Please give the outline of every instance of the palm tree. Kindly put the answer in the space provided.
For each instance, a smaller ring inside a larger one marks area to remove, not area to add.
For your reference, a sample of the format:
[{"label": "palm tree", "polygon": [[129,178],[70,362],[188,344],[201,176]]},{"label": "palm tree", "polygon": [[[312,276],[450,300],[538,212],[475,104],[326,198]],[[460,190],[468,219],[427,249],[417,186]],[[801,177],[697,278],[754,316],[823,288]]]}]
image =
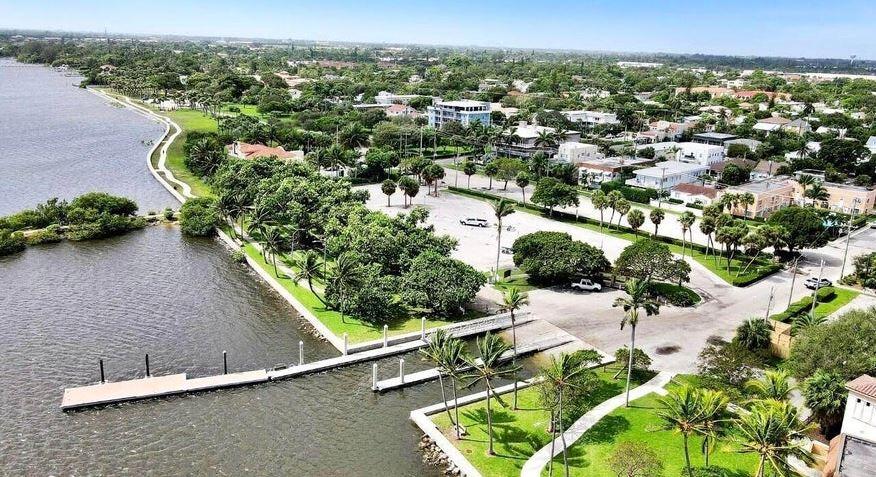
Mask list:
[{"label": "palm tree", "polygon": [[829,199],[830,195],[826,188],[820,183],[815,183],[809,189],[804,192],[804,197],[811,199],[813,202],[813,206],[817,202],[823,203]]},{"label": "palm tree", "polygon": [[705,467],[709,467],[709,460],[710,454],[718,438],[722,432],[722,426],[726,420],[727,408],[729,401],[728,397],[721,391],[705,389],[700,389],[701,423],[698,431],[703,437],[701,448],[704,458]]},{"label": "palm tree", "polygon": [[[220,194],[216,202],[216,209],[220,218],[228,224],[232,219],[234,212],[235,205],[232,196],[228,194]],[[233,226],[229,229],[232,237],[235,238],[237,234]]]},{"label": "palm tree", "polygon": [[[512,361],[516,364],[517,354],[516,325],[516,319],[515,312],[524,306],[528,304],[528,297],[526,293],[521,293],[515,286],[503,294],[503,301],[500,307],[501,311],[510,313],[512,337],[513,356]],[[513,410],[517,409],[518,386],[516,376],[514,378],[513,405]]]},{"label": "palm tree", "polygon": [[716,219],[712,216],[703,215],[699,225],[701,232],[707,237],[706,256],[711,249],[716,264],[717,262],[717,254],[716,254],[713,246],[712,235],[715,231],[717,226]]},{"label": "palm tree", "polygon": [[621,198],[616,203],[615,207],[619,214],[619,219],[617,224],[617,228],[619,231],[622,220],[624,216],[631,210],[631,205],[629,201],[625,198]]},{"label": "palm tree", "polygon": [[624,199],[622,194],[618,190],[613,190],[606,195],[606,200],[608,208],[611,208],[612,212],[609,221],[609,227],[610,229],[613,222],[614,215],[617,209],[617,205],[620,201]]},{"label": "palm tree", "polygon": [[591,197],[591,202],[594,208],[598,210],[600,214],[600,233],[602,233],[604,218],[604,210],[609,207],[609,203],[608,199],[606,195],[602,190],[597,190]]},{"label": "palm tree", "polygon": [[827,319],[825,316],[812,314],[813,313],[806,313],[796,317],[793,321],[791,330],[793,335],[797,335],[802,334],[812,329],[820,326],[826,323]]},{"label": "palm tree", "polygon": [[738,202],[743,208],[743,217],[747,218],[747,214],[748,208],[756,202],[755,196],[751,193],[747,192],[738,196]]},{"label": "palm tree", "polygon": [[551,406],[551,418],[552,446],[549,475],[552,475],[553,449],[554,437],[558,431],[562,442],[563,461],[566,477],[569,475],[569,465],[567,455],[567,446],[564,433],[563,414],[564,395],[578,386],[577,378],[587,371],[586,363],[575,355],[564,353],[558,357],[552,355],[550,364],[542,369],[541,373],[543,386],[548,388],[545,394],[553,395],[557,407]]},{"label": "palm tree", "polygon": [[359,284],[362,274],[361,264],[352,252],[344,252],[336,259],[333,267],[329,279],[336,289],[339,295],[340,301],[338,309],[341,315],[342,322],[345,323],[345,316],[344,312],[345,304],[346,292]]},{"label": "palm tree", "polygon": [[541,147],[552,147],[556,146],[556,138],[550,131],[542,130],[538,132],[534,142],[535,145]]},{"label": "palm tree", "polygon": [[644,213],[639,209],[634,209],[629,212],[627,219],[629,225],[633,230],[637,238],[638,229],[644,224],[645,218]]},{"label": "palm tree", "polygon": [[844,386],[845,381],[839,373],[819,369],[811,377],[806,380],[803,390],[806,406],[810,408],[818,421],[822,432],[827,438],[831,438],[842,423],[846,400],[848,393]]},{"label": "palm tree", "polygon": [[625,291],[627,296],[616,298],[613,304],[614,307],[620,307],[624,310],[625,314],[621,322],[621,331],[627,323],[631,329],[631,342],[628,363],[628,369],[626,387],[626,394],[625,405],[629,408],[629,396],[632,370],[633,358],[635,351],[635,332],[640,316],[640,310],[642,310],[649,316],[659,314],[659,303],[650,298],[648,291],[649,283],[635,278],[630,278],[625,285]]},{"label": "palm tree", "polygon": [[762,378],[749,380],[745,385],[748,390],[762,399],[786,400],[794,388],[790,383],[790,375],[785,371],[766,371]]},{"label": "palm tree", "polygon": [[660,224],[665,217],[665,213],[662,209],[654,209],[650,212],[649,217],[650,220],[654,225],[655,228],[654,233],[655,238],[658,234],[658,228]]},{"label": "palm tree", "polygon": [[463,172],[467,177],[467,188],[471,189],[470,188],[470,184],[471,176],[477,172],[477,167],[475,163],[469,160],[465,160],[462,165]]},{"label": "palm tree", "polygon": [[456,380],[461,378],[461,374],[465,368],[465,356],[466,358],[465,344],[463,341],[455,338],[450,338],[442,349],[441,358],[442,367],[443,367],[451,379],[451,385],[453,392],[455,420],[456,420],[456,430],[457,439],[461,439],[461,434],[465,431],[459,419],[459,409]]},{"label": "palm tree", "polygon": [[496,202],[491,203],[492,209],[497,222],[497,250],[496,257],[495,280],[498,281],[499,277],[499,264],[501,253],[501,240],[503,225],[503,218],[515,212],[515,208],[511,202],[507,201],[503,198]]},{"label": "palm tree", "polygon": [[817,179],[813,176],[806,174],[801,174],[797,179],[798,184],[802,187],[802,196],[806,197],[807,188],[817,183]]},{"label": "palm tree", "polygon": [[692,227],[696,220],[696,215],[689,211],[684,212],[678,219],[683,232],[682,237],[682,258],[685,254],[685,236],[690,230],[691,236],[691,242],[693,242],[692,237]]},{"label": "palm tree", "polygon": [[320,256],[315,250],[308,250],[294,261],[294,267],[298,270],[294,275],[293,279],[298,283],[302,280],[306,280],[309,289],[320,301],[324,305],[326,304],[325,300],[314,290],[313,283],[314,280],[324,280],[323,267]]},{"label": "palm tree", "polygon": [[273,227],[268,227],[265,232],[263,239],[262,246],[265,252],[270,255],[272,262],[275,276],[279,277],[276,259],[276,255],[282,250],[285,239],[283,231],[280,227],[275,226]]},{"label": "palm tree", "polygon": [[529,175],[526,172],[522,171],[516,175],[515,181],[516,185],[521,188],[522,197],[524,206],[526,204],[526,200],[525,189],[530,183]]},{"label": "palm tree", "polygon": [[658,400],[663,407],[657,414],[664,422],[667,428],[673,429],[682,434],[686,469],[689,477],[693,477],[693,470],[691,466],[688,441],[693,434],[701,432],[703,424],[704,407],[702,405],[702,396],[696,389],[689,386],[683,386],[677,390],[671,391],[666,396]]},{"label": "palm tree", "polygon": [[438,366],[438,376],[444,409],[453,427],[457,427],[457,421],[455,421],[453,416],[450,412],[447,402],[444,381],[444,375],[450,371],[444,367],[445,348],[451,337],[445,330],[438,328],[427,340],[427,346],[419,350],[421,354],[425,359],[435,362]]},{"label": "palm tree", "polygon": [[764,477],[768,465],[776,475],[785,477],[795,474],[788,461],[788,457],[795,457],[806,463],[813,462],[812,456],[801,440],[813,426],[803,424],[800,420],[797,409],[791,404],[785,401],[764,400],[754,402],[748,413],[741,414],[734,421],[741,436],[739,453],[753,453],[759,455],[759,461],[754,477]]},{"label": "palm tree", "polygon": [[483,383],[486,395],[486,408],[489,443],[488,451],[489,455],[495,455],[493,441],[491,398],[494,393],[492,381],[496,379],[512,376],[520,368],[515,365],[502,364],[502,355],[510,350],[510,346],[505,343],[498,335],[494,335],[488,332],[484,337],[477,339],[477,346],[480,356],[480,361],[467,356],[465,362],[471,371],[466,377],[469,381],[466,387],[473,387],[479,383]]}]

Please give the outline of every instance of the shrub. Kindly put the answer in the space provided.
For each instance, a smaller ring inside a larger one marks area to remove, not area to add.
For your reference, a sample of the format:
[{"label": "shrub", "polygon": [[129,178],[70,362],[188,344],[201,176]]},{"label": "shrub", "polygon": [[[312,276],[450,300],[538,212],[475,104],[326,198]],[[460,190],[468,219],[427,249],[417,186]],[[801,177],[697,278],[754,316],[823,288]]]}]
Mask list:
[{"label": "shrub", "polygon": [[95,220],[79,223],[70,227],[67,233],[68,240],[78,241],[102,238],[123,234],[129,231],[145,227],[146,223],[145,219],[138,217],[131,217],[106,213],[101,213]]},{"label": "shrub", "polygon": [[416,257],[412,262],[409,269],[402,277],[401,295],[408,304],[413,306],[432,309],[436,314],[448,316],[460,314],[464,311],[463,307],[473,299],[479,290],[486,282],[486,277],[468,264],[432,251],[427,251]]},{"label": "shrub", "polygon": [[[635,372],[645,372],[649,371],[653,360],[640,348],[636,348],[634,352],[632,367]],[[617,349],[614,356],[617,365],[622,367],[625,370],[629,362],[629,349],[626,345]]]},{"label": "shrub", "polygon": [[219,218],[214,199],[208,198],[196,198],[189,200],[182,205],[180,212],[180,225],[182,233],[191,236],[211,236],[216,233],[215,226],[219,222]]},{"label": "shrub", "polygon": [[662,460],[659,454],[644,443],[636,442],[620,442],[614,449],[608,459],[607,464],[613,473],[619,476],[648,476],[663,475],[663,465]]},{"label": "shrub", "polygon": [[533,283],[549,285],[562,283],[570,280],[576,276],[599,276],[611,266],[600,250],[588,244],[573,240],[569,234],[562,232],[539,231],[519,237],[513,244],[514,264],[527,273]]},{"label": "shrub", "polygon": [[717,384],[724,388],[740,388],[754,376],[754,370],[762,366],[762,360],[743,345],[737,341],[712,343],[708,345],[700,352],[698,364],[698,372],[700,376]]},{"label": "shrub", "polygon": [[242,263],[246,262],[246,253],[241,249],[237,249],[239,250],[235,250],[231,253],[231,257],[234,262],[238,263]]},{"label": "shrub", "polygon": [[61,242],[60,241],[64,238],[58,233],[56,228],[46,228],[48,229],[41,230],[30,235],[26,239],[26,243],[29,245],[36,245]]},{"label": "shrub", "polygon": [[0,256],[9,255],[23,251],[26,247],[26,243],[22,234],[17,232],[12,232],[5,229],[0,229]]},{"label": "shrub", "polygon": [[653,199],[657,199],[658,195],[657,191],[652,189],[645,189],[630,187],[620,182],[613,181],[609,182],[601,183],[600,189],[607,194],[612,191],[617,190],[628,200],[634,202],[648,204]]},{"label": "shrub", "polygon": [[166,220],[171,221],[174,219],[174,211],[170,208],[169,207],[164,210],[163,215],[163,216]]},{"label": "shrub", "polygon": [[681,307],[689,307],[699,303],[701,297],[691,289],[671,283],[651,282],[649,285],[649,290],[652,295],[663,299],[671,305]]},{"label": "shrub", "polygon": [[772,329],[771,325],[765,319],[759,318],[750,318],[737,328],[736,333],[735,340],[747,348],[752,351],[765,348],[769,346]]},{"label": "shrub", "polygon": [[876,373],[876,306],[868,309],[851,310],[842,315],[834,321],[808,331],[794,341],[788,362],[790,368],[799,379],[811,376],[818,369],[839,374],[845,379],[851,379],[861,375]]}]

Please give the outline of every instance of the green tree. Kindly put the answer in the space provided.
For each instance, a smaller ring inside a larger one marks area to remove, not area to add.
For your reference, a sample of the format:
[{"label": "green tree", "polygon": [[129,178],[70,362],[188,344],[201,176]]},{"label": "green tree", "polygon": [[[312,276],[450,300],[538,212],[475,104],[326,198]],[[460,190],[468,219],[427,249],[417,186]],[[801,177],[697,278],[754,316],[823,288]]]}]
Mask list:
[{"label": "green tree", "polygon": [[[562,444],[563,463],[566,477],[569,475],[569,465],[567,453],[567,445],[564,433],[564,404],[568,395],[583,384],[580,378],[588,374],[587,361],[582,359],[580,354],[568,354],[564,353],[559,356],[552,356],[549,364],[541,370],[543,394],[550,397],[552,444],[551,458],[554,454],[553,444],[557,432],[559,433]],[[552,475],[552,458],[550,464],[549,475]]]},{"label": "green tree", "polygon": [[564,207],[574,205],[578,205],[579,201],[577,188],[563,183],[554,178],[548,177],[544,177],[537,182],[534,193],[532,194],[531,201],[549,209],[551,216],[555,207]]},{"label": "green tree", "polygon": [[274,270],[274,275],[279,277],[278,269],[276,261],[277,254],[282,252],[284,245],[284,241],[285,237],[281,228],[276,226],[268,227],[265,234],[262,239],[262,247],[267,256],[271,259]]},{"label": "green tree", "polygon": [[740,434],[739,444],[742,448],[737,452],[758,454],[759,460],[754,477],[764,477],[768,466],[776,476],[790,477],[795,474],[787,459],[792,456],[806,462],[812,462],[812,456],[804,446],[803,439],[811,427],[801,423],[796,408],[788,402],[766,400],[753,402],[749,413],[741,414],[734,420],[735,426]]},{"label": "green tree", "polygon": [[529,174],[524,171],[520,171],[517,175],[515,179],[516,184],[521,190],[523,202],[524,206],[526,203],[526,197],[525,188],[530,184]]},{"label": "green tree", "polygon": [[693,434],[700,433],[703,427],[704,415],[704,410],[701,393],[689,386],[683,386],[678,389],[670,391],[665,397],[659,399],[662,408],[657,414],[663,420],[666,427],[677,431],[682,435],[685,460],[685,468],[689,477],[693,477],[693,471],[691,465],[688,441]]},{"label": "green tree", "polygon": [[431,309],[438,315],[447,316],[456,316],[464,312],[463,307],[473,299],[478,291],[486,282],[485,276],[464,262],[445,256],[433,251],[425,251],[415,258],[408,269],[402,277],[401,293],[405,302],[412,306]]},{"label": "green tree", "polygon": [[758,379],[749,380],[746,384],[746,390],[762,399],[771,399],[779,401],[785,400],[789,398],[791,392],[794,388],[790,382],[790,375],[785,371],[766,371],[762,377]]},{"label": "green tree", "polygon": [[591,197],[591,202],[594,208],[595,208],[599,211],[600,217],[599,221],[600,223],[600,233],[603,233],[604,213],[605,209],[609,208],[609,201],[606,195],[602,190],[597,190]]},{"label": "green tree", "polygon": [[663,475],[664,468],[661,457],[653,450],[643,443],[625,441],[617,444],[614,449],[607,462],[608,467],[613,473],[619,477],[649,477]]},{"label": "green tree", "polygon": [[489,178],[489,184],[488,189],[492,190],[492,186],[493,178],[497,175],[499,170],[498,166],[494,160],[485,165],[483,169],[484,174]]},{"label": "green tree", "polygon": [[[516,313],[519,309],[528,304],[528,297],[526,293],[522,293],[515,287],[506,291],[503,295],[502,303],[500,305],[500,311],[510,313],[512,337],[513,361],[516,365],[517,355],[516,322]],[[518,394],[518,388],[516,374],[513,380],[514,381],[513,402],[513,409],[517,410]]]},{"label": "green tree", "polygon": [[463,172],[467,177],[467,186],[470,190],[470,184],[471,176],[477,172],[477,167],[475,163],[469,160],[465,160],[462,164],[462,168]]},{"label": "green tree", "polygon": [[331,306],[340,312],[342,323],[346,323],[345,318],[345,312],[348,298],[351,291],[361,283],[363,276],[363,269],[360,262],[353,252],[348,251],[341,254],[336,258],[327,277],[327,281],[326,298]]},{"label": "green tree", "polygon": [[[630,278],[625,285],[625,290],[626,296],[619,297],[615,299],[613,306],[622,308],[625,314],[621,322],[621,330],[629,323],[631,332],[630,350],[635,350],[635,333],[640,317],[640,310],[645,312],[646,316],[650,316],[659,314],[659,304],[648,296],[648,282],[634,278]],[[630,358],[628,362],[628,369],[625,396],[625,405],[629,408],[629,396],[634,353],[630,353]]]},{"label": "green tree", "polygon": [[749,350],[753,351],[766,348],[770,342],[772,327],[768,320],[761,318],[750,318],[737,327],[735,339]]},{"label": "green tree", "polygon": [[727,407],[729,400],[727,396],[721,391],[706,389],[700,389],[701,423],[697,431],[703,436],[701,448],[704,458],[705,467],[708,468],[710,455],[716,443],[723,432],[723,428],[727,418]]},{"label": "green tree", "polygon": [[477,347],[480,357],[480,361],[467,356],[466,363],[471,370],[466,377],[469,381],[466,387],[470,388],[483,383],[486,395],[486,408],[488,443],[488,451],[489,455],[495,455],[493,443],[493,426],[491,402],[494,395],[493,380],[510,377],[519,369],[514,365],[503,363],[502,356],[511,349],[501,338],[488,332],[484,337],[477,339]]},{"label": "green tree", "polygon": [[308,250],[294,260],[294,266],[296,270],[295,274],[293,278],[296,282],[305,281],[312,294],[324,305],[326,304],[325,299],[319,294],[315,290],[312,283],[316,280],[322,281],[326,279],[323,273],[324,266],[318,253],[313,250]]},{"label": "green tree", "polygon": [[782,226],[786,234],[785,244],[790,252],[805,248],[816,248],[824,246],[828,239],[823,221],[817,212],[809,208],[791,206],[779,210],[772,214],[767,221],[770,225]]},{"label": "green tree", "polygon": [[182,233],[192,236],[210,236],[214,235],[216,231],[215,227],[219,220],[214,198],[195,198],[187,201],[183,204],[180,210],[180,226]]},{"label": "green tree", "polygon": [[609,269],[610,265],[602,251],[588,244],[578,241],[574,241],[569,234],[563,232],[541,231],[520,236],[514,243],[513,248],[515,265],[525,271],[533,283],[552,285],[566,282],[577,276],[598,277],[605,271]]},{"label": "green tree", "polygon": [[696,220],[696,215],[689,211],[685,211],[685,212],[681,214],[678,220],[682,229],[682,259],[685,255],[685,237],[689,231],[691,235],[691,244],[693,241],[692,233],[693,229],[693,225]]},{"label": "green tree", "polygon": [[627,219],[629,225],[631,229],[633,229],[635,235],[637,236],[639,228],[643,225],[645,221],[645,217],[643,212],[639,209],[634,209],[629,212]]},{"label": "green tree", "polygon": [[391,197],[395,192],[398,185],[396,182],[390,179],[387,179],[382,182],[381,186],[381,190],[387,197],[387,207],[391,207]]},{"label": "green tree", "polygon": [[654,224],[655,229],[654,230],[654,237],[658,237],[658,227],[665,217],[665,212],[661,209],[652,209],[649,215],[649,218],[652,224]]},{"label": "green tree", "polygon": [[444,330],[439,328],[428,337],[426,347],[420,349],[420,354],[427,360],[434,362],[438,367],[438,376],[444,409],[453,427],[456,428],[458,424],[451,413],[448,404],[444,379],[445,374],[451,372],[453,365],[444,361],[447,356],[446,351],[449,340],[454,339]]},{"label": "green tree", "polygon": [[863,374],[876,374],[876,306],[865,309],[859,309],[846,312],[833,321],[810,330],[796,337],[787,363],[797,378],[807,378],[820,369],[829,372],[835,372],[847,380],[855,378]]},{"label": "green tree", "polygon": [[647,281],[655,280],[680,281],[689,281],[689,271],[679,267],[679,262],[684,263],[680,260],[676,260],[666,244],[648,238],[644,238],[626,246],[615,262],[614,270],[616,274],[627,277],[632,277]]},{"label": "green tree", "polygon": [[837,434],[842,423],[846,400],[848,393],[845,387],[845,381],[839,373],[818,370],[804,382],[803,395],[807,407],[811,409],[820,426],[821,432],[829,439]]},{"label": "green tree", "polygon": [[409,207],[409,202],[412,203],[414,197],[418,194],[419,190],[419,185],[417,181],[408,176],[404,176],[399,179],[398,183],[398,187],[402,192],[405,198],[404,203],[404,207]]}]

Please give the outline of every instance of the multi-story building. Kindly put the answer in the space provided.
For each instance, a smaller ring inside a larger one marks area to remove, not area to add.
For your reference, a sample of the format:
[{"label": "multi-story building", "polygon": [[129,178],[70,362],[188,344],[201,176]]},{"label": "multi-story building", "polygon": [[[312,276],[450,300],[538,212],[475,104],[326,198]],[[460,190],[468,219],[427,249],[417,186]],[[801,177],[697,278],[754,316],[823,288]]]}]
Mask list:
[{"label": "multi-story building", "polygon": [[822,477],[867,477],[876,475],[876,378],[867,375],[863,375],[845,384],[848,391],[840,434],[833,438],[830,442],[829,450],[823,470]]},{"label": "multi-story building", "polygon": [[555,158],[557,161],[577,165],[585,161],[601,159],[605,156],[598,152],[598,146],[596,145],[570,141],[559,144],[558,148],[558,152]]},{"label": "multi-story building", "polygon": [[686,183],[693,183],[698,182],[708,169],[708,165],[675,161],[657,162],[653,167],[644,168],[633,171],[635,177],[626,181],[627,185],[638,187],[655,189],[659,191],[666,191],[679,184]]},{"label": "multi-story building", "polygon": [[438,101],[427,108],[428,122],[431,127],[435,128],[439,128],[446,122],[451,121],[455,121],[467,127],[474,122],[478,122],[489,127],[490,123],[490,115],[491,107],[489,102],[485,102],[470,100],[456,100],[454,101]]},{"label": "multi-story building", "polygon": [[681,162],[692,163],[708,166],[720,162],[724,160],[724,147],[715,145],[691,142],[677,143],[676,160]]},{"label": "multi-story building", "polygon": [[375,102],[378,104],[383,104],[387,105],[396,104],[407,104],[413,99],[419,97],[419,95],[395,94],[385,91],[380,91],[375,97]]},{"label": "multi-story building", "polygon": [[569,121],[590,127],[601,125],[612,125],[619,124],[616,114],[603,112],[580,110],[576,110],[574,111],[563,111],[561,112]]},{"label": "multi-story building", "polygon": [[745,194],[751,194],[754,198],[754,203],[747,206],[739,205],[730,211],[732,214],[740,216],[766,218],[776,211],[795,203],[794,182],[786,176],[773,179],[752,182],[724,189],[724,193]]}]

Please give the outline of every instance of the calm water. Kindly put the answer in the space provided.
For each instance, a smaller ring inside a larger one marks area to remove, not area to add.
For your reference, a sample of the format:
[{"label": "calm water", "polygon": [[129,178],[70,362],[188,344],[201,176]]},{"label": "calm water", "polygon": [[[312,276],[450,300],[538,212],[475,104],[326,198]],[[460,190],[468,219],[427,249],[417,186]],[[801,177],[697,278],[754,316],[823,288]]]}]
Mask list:
[{"label": "calm water", "polygon": [[[419,433],[408,420],[409,410],[439,401],[440,394],[435,386],[423,386],[383,395],[370,392],[370,364],[277,383],[65,413],[58,408],[64,386],[90,384],[98,379],[97,358],[105,356],[108,379],[119,380],[143,376],[143,354],[150,353],[153,374],[185,372],[195,376],[221,372],[221,350],[227,350],[231,370],[256,369],[297,360],[297,341],[304,340],[307,360],[337,355],[332,347],[311,337],[293,309],[261,283],[243,266],[232,262],[229,253],[216,241],[183,238],[175,227],[158,226],[109,240],[35,247],[15,256],[0,259],[0,475],[260,475],[375,476],[438,475],[437,469],[423,465],[417,448]],[[95,95],[67,86],[76,80],[45,68],[0,68],[0,214],[11,212],[56,195],[67,197],[89,190],[105,190],[135,198],[144,210],[174,204],[145,168],[143,140],[156,139],[163,130],[138,115],[108,106]],[[397,361],[393,358],[378,362],[384,377],[397,371]],[[411,371],[424,366],[415,356],[407,356]]]}]

